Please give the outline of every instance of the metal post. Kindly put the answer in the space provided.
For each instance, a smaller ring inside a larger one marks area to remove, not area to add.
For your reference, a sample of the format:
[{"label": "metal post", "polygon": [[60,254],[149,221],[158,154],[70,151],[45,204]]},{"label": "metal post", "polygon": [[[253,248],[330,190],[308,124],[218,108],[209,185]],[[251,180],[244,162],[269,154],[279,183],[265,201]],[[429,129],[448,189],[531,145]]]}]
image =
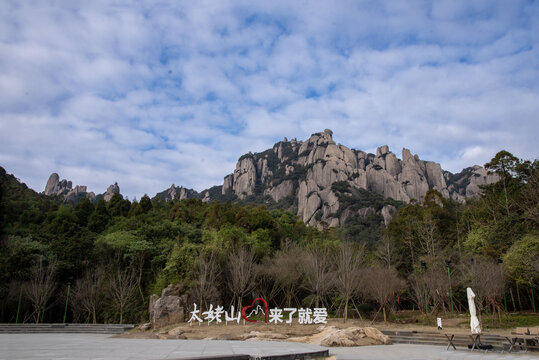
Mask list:
[{"label": "metal post", "polygon": [[68,307],[68,303],[70,291],[70,287],[71,283],[69,282],[68,281],[67,294],[65,306],[65,308],[63,320],[64,325],[66,323],[67,311]]},{"label": "metal post", "polygon": [[16,317],[16,324],[18,324],[19,314],[21,305],[22,297],[22,285],[21,283],[20,293],[19,297],[17,310]]}]

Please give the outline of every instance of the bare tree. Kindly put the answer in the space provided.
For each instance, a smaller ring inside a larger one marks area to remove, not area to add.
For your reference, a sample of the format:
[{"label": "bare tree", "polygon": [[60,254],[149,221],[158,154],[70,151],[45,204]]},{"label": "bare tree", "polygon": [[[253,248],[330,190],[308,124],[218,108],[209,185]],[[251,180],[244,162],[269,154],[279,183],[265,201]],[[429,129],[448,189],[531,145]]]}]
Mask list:
[{"label": "bare tree", "polygon": [[23,291],[32,304],[32,312],[31,316],[34,317],[35,322],[39,323],[41,318],[48,307],[46,307],[56,288],[56,283],[54,278],[57,266],[55,260],[51,260],[45,266],[43,257],[41,256],[37,262],[33,267],[29,281],[25,283]]},{"label": "bare tree", "polygon": [[356,243],[346,242],[348,243],[341,243],[334,260],[336,265],[335,278],[335,286],[340,295],[344,298],[344,321],[346,322],[348,318],[348,307],[351,297],[356,294],[360,285],[362,275],[361,271],[364,255],[364,246]]},{"label": "bare tree", "polygon": [[269,262],[265,271],[273,278],[285,297],[285,306],[292,307],[292,300],[301,278],[300,260],[301,256],[301,251],[295,244],[289,243],[285,243],[282,247]]},{"label": "bare tree", "polygon": [[102,268],[98,268],[91,271],[87,271],[84,276],[76,281],[72,289],[71,306],[76,321],[81,321],[87,316],[91,316],[93,324],[97,323],[97,316],[103,303],[103,287],[105,276]]},{"label": "bare tree", "polygon": [[363,290],[369,298],[377,302],[382,310],[383,310],[384,322],[387,322],[386,307],[389,302],[396,297],[396,295],[405,288],[405,282],[398,275],[394,269],[390,269],[378,267],[366,269],[363,284]]},{"label": "bare tree", "polygon": [[422,220],[415,223],[417,237],[420,245],[423,252],[429,256],[436,256],[436,251],[438,246],[436,237],[437,225],[429,212]]},{"label": "bare tree", "polygon": [[378,259],[388,268],[394,267],[395,268],[402,263],[402,254],[398,250],[395,241],[386,231],[378,243],[375,249],[375,254]]},{"label": "bare tree", "polygon": [[327,249],[316,248],[312,248],[304,251],[301,258],[300,265],[302,270],[303,280],[303,285],[315,298],[315,307],[319,307],[320,303],[320,299],[327,295],[333,286],[334,274],[332,270],[332,257]]},{"label": "bare tree", "polygon": [[468,264],[466,264],[463,270],[464,275],[476,295],[476,303],[480,310],[487,309],[490,304],[493,314],[497,307],[499,309],[504,290],[504,280],[498,264],[494,261],[486,258],[482,259],[480,258]]},{"label": "bare tree", "polygon": [[433,303],[433,307],[429,311],[433,313],[440,309],[446,310],[446,304],[449,304],[450,300],[449,291],[449,283],[446,273],[442,270],[435,268],[421,273],[417,273],[409,277],[412,299],[421,311],[425,312],[429,303]]},{"label": "bare tree", "polygon": [[123,322],[123,316],[126,309],[133,301],[134,294],[137,285],[135,272],[131,269],[128,268],[123,271],[119,269],[112,271],[108,278],[108,283],[109,297],[112,303],[112,306],[116,309],[119,314],[121,325]]},{"label": "bare tree", "polygon": [[229,280],[228,285],[233,295],[233,301],[237,301],[238,309],[242,309],[242,300],[245,295],[255,287],[255,254],[251,249],[241,246],[239,246],[230,253],[227,265],[229,276]]},{"label": "bare tree", "polygon": [[196,274],[194,280],[194,284],[191,290],[192,296],[199,301],[200,306],[204,306],[207,308],[209,302],[218,300],[220,296],[219,292],[216,286],[219,277],[221,273],[221,270],[217,262],[217,254],[213,251],[208,254],[200,254],[196,263]]},{"label": "bare tree", "polygon": [[420,274],[414,274],[409,277],[409,281],[410,285],[412,300],[417,306],[420,311],[426,312],[426,308],[431,299],[431,295],[427,281],[428,274],[422,273]]},{"label": "bare tree", "polygon": [[255,264],[256,282],[256,286],[254,292],[258,294],[256,297],[261,297],[265,299],[268,303],[274,303],[276,299],[277,294],[281,291],[279,285],[274,278],[271,273],[271,259],[266,257],[261,264]]}]

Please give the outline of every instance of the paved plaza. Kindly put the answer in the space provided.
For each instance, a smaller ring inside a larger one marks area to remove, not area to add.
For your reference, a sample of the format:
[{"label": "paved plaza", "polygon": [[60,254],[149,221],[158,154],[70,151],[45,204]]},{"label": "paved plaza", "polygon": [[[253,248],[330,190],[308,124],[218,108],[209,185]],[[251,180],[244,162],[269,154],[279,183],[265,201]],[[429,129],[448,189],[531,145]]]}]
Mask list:
[{"label": "paved plaza", "polygon": [[[326,350],[322,347],[306,344],[283,342],[241,341],[183,340],[124,339],[95,334],[0,334],[0,359],[20,359],[29,360],[62,359],[137,360],[182,359],[237,355],[243,354],[255,357],[282,356],[318,352]],[[353,359],[380,360],[404,359],[408,360],[421,359],[472,359],[476,360],[483,359],[491,360],[502,359],[538,360],[539,356],[530,353],[510,354],[475,352],[463,350],[447,351],[441,346],[431,346],[398,344],[396,345],[355,347],[347,348],[330,348],[330,355],[335,355],[337,359],[349,360]]]},{"label": "paved plaza", "polygon": [[330,355],[335,355],[338,360],[431,360],[508,360],[512,359],[521,360],[539,360],[539,353],[508,353],[476,351],[472,352],[463,348],[458,348],[458,350],[445,350],[446,346],[405,344],[394,344],[396,345],[331,348]]}]

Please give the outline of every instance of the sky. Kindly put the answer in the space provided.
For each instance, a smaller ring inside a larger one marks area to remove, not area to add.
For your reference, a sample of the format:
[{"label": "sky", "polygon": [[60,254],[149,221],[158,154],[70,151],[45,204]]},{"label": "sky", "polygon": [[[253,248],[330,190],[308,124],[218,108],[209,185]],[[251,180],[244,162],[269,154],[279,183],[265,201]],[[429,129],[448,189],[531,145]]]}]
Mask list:
[{"label": "sky", "polygon": [[51,172],[102,194],[111,183],[118,182],[122,193],[132,199],[146,193],[151,196],[173,184],[199,190],[222,184],[224,176],[233,172],[238,158],[245,153],[263,151],[284,138],[305,140],[313,133],[331,128],[335,142],[371,153],[386,143],[400,159],[403,146],[424,159],[441,163],[442,168],[454,172],[475,164],[483,165],[503,148],[526,160],[539,157],[539,2],[514,0],[364,1],[226,1],[48,1],[4,0],[0,2],[0,165],[36,191],[42,191]]}]

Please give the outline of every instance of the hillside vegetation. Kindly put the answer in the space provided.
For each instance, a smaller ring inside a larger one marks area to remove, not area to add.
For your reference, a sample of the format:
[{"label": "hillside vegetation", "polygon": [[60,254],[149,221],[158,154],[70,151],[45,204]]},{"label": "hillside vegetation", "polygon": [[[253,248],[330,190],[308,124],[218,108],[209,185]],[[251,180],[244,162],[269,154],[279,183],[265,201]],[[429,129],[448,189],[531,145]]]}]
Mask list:
[{"label": "hillside vegetation", "polygon": [[[472,286],[482,311],[534,310],[539,280],[539,167],[537,162],[523,161],[502,150],[485,167],[499,176],[500,181],[483,187],[481,195],[463,204],[445,197],[436,190],[428,190],[423,202],[395,203],[399,210],[386,227],[379,213],[353,219],[337,228],[307,226],[293,213],[256,204],[205,201],[194,199],[165,201],[147,196],[132,202],[115,193],[108,202],[101,200],[94,204],[85,198],[75,205],[62,203],[59,199],[36,193],[0,168],[0,269],[0,322],[59,322],[63,321],[67,284],[71,284],[67,322],[141,322],[147,320],[148,297],[172,283],[183,283],[190,303],[196,302],[205,308],[210,304],[241,305],[260,295],[272,306],[327,306],[330,312],[349,317],[355,310],[385,314],[396,309],[418,308],[430,313],[466,310],[465,287]],[[380,207],[390,200],[364,190],[346,208],[362,208],[361,199]],[[348,182],[335,182],[332,186],[342,204],[347,202]],[[243,274],[243,281],[238,280],[238,271]]]}]

